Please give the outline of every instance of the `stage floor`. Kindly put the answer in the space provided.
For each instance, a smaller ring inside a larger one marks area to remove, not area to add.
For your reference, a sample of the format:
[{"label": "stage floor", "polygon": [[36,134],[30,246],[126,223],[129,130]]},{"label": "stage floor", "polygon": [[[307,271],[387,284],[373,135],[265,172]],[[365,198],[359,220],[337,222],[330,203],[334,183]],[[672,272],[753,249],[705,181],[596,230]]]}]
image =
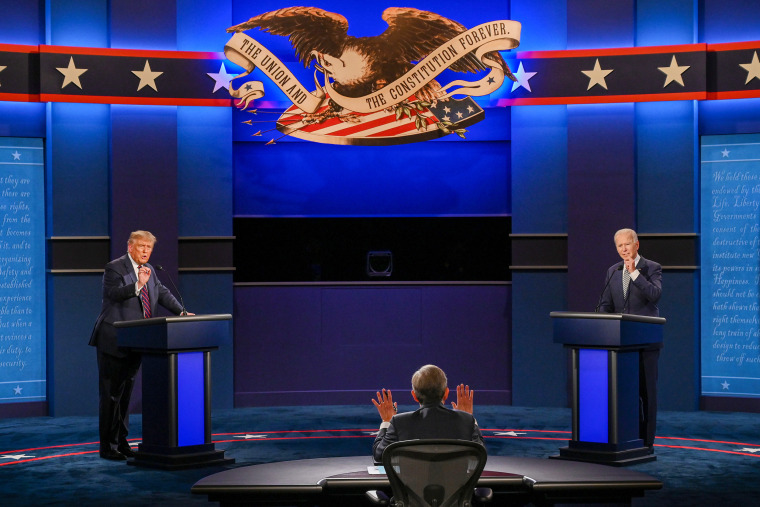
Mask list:
[{"label": "stage floor", "polygon": [[[214,444],[237,462],[231,466],[173,471],[151,470],[103,460],[98,457],[98,421],[96,416],[41,417],[0,420],[0,496],[4,507],[43,505],[111,506],[214,507],[205,495],[191,494],[192,486],[206,477],[222,471],[241,469],[256,465],[306,459],[366,456],[369,462],[373,438],[379,424],[376,409],[368,402],[364,406],[265,407],[216,410],[212,412]],[[760,440],[757,414],[709,412],[664,412],[659,414],[655,451],[657,461],[624,468],[651,476],[663,483],[662,489],[648,490],[643,497],[633,499],[634,507],[686,507],[724,505],[753,505],[760,496]],[[537,459],[541,464],[554,464],[548,458],[557,454],[570,438],[571,413],[565,408],[492,406],[479,405],[474,408],[491,458]],[[137,445],[141,436],[141,416],[132,416],[130,438],[132,445]],[[400,405],[399,410],[410,410],[412,405]],[[523,474],[530,475],[531,471],[525,467]]]}]

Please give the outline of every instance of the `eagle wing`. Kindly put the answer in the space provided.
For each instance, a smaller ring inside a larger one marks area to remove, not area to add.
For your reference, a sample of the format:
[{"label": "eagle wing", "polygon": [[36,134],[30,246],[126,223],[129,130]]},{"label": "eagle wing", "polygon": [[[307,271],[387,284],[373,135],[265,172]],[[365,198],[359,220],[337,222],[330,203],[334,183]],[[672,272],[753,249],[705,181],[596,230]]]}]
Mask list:
[{"label": "eagle wing", "polygon": [[[431,12],[410,8],[391,7],[384,11],[382,17],[389,25],[388,29],[381,35],[385,43],[392,47],[408,62],[419,61],[441,45],[467,29],[460,23]],[[474,52],[470,52],[453,64],[450,68],[458,72],[477,72],[488,68],[475,56]],[[500,62],[505,74],[514,80],[513,76],[501,55],[497,52],[487,53]]]},{"label": "eagle wing", "polygon": [[261,30],[277,35],[288,36],[299,60],[307,67],[310,62],[310,52],[315,51],[340,56],[343,45],[347,37],[348,27],[348,21],[341,15],[313,7],[289,7],[254,16],[246,22],[228,28],[226,32],[240,32],[257,27]]}]

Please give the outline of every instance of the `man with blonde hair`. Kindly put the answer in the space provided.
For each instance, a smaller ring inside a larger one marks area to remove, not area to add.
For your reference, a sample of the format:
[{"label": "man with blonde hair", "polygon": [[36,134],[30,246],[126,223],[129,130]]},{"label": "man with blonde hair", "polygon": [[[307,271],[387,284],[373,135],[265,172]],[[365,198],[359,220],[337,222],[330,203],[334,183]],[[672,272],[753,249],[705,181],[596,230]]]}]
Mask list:
[{"label": "man with blonde hair", "polygon": [[373,445],[373,457],[376,462],[381,462],[383,452],[387,446],[394,442],[415,439],[456,439],[472,441],[485,445],[478,425],[472,414],[474,391],[461,383],[457,388],[457,403],[452,402],[453,411],[444,405],[449,393],[446,374],[438,366],[428,364],[420,368],[412,377],[412,397],[420,404],[420,408],[413,412],[397,414],[397,403],[393,402],[391,391],[385,389],[377,393],[377,400],[372,400],[382,419],[380,429]]},{"label": "man with blonde hair", "polygon": [[118,348],[114,322],[149,318],[155,315],[160,305],[176,315],[183,313],[183,307],[153,273],[153,267],[148,263],[157,239],[151,232],[138,230],[131,233],[127,245],[127,254],[106,264],[103,278],[102,306],[88,344],[97,348],[99,379],[99,413],[100,457],[111,460],[124,460],[135,455],[127,440],[129,417],[128,409],[135,378],[141,363],[141,354]]}]

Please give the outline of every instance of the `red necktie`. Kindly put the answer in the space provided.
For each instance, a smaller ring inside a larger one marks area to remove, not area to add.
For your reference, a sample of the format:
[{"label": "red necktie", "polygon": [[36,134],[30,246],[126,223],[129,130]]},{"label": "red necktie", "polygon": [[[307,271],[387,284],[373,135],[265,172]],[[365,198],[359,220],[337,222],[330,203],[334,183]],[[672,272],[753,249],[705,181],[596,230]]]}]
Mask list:
[{"label": "red necktie", "polygon": [[146,283],[142,288],[140,293],[140,297],[143,309],[144,318],[151,318],[151,313],[150,300]]}]

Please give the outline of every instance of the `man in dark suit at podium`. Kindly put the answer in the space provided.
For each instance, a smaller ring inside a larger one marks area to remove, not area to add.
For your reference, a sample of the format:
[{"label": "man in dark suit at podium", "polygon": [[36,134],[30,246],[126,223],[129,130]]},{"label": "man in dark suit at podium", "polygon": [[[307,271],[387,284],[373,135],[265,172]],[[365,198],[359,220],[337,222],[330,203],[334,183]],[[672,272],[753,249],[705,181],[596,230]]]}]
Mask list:
[{"label": "man in dark suit at podium", "polygon": [[449,393],[446,375],[441,369],[433,365],[427,365],[420,368],[412,377],[412,397],[420,404],[420,408],[413,412],[397,414],[397,403],[393,402],[390,390],[383,389],[372,402],[377,408],[382,420],[379,432],[373,444],[373,455],[375,462],[381,462],[383,452],[387,446],[394,442],[417,439],[456,439],[472,441],[485,445],[478,425],[472,414],[474,391],[461,384],[457,387],[457,403],[452,402],[453,410],[446,408],[444,404]]},{"label": "man in dark suit at podium", "polygon": [[[638,235],[631,229],[621,229],[615,233],[614,240],[618,253],[623,260],[608,268],[606,284],[600,303],[599,310],[606,313],[623,313],[655,317],[659,316],[658,302],[662,291],[662,268],[660,264],[644,258],[638,253],[639,247]],[[641,413],[640,436],[646,446],[652,450],[655,436],[657,402],[656,391],[659,352],[662,347],[660,343],[643,350],[640,355],[639,387],[641,402]]]},{"label": "man in dark suit at podium", "polygon": [[131,233],[127,244],[128,254],[107,263],[103,277],[102,307],[88,343],[97,348],[99,379],[99,416],[100,456],[105,459],[124,460],[135,455],[127,440],[129,418],[128,409],[135,378],[141,363],[140,354],[118,348],[114,322],[149,318],[155,315],[160,305],[177,315],[182,313],[183,307],[164,285],[152,274],[153,268],[148,262],[156,242],[155,236],[147,231],[136,231]]}]

